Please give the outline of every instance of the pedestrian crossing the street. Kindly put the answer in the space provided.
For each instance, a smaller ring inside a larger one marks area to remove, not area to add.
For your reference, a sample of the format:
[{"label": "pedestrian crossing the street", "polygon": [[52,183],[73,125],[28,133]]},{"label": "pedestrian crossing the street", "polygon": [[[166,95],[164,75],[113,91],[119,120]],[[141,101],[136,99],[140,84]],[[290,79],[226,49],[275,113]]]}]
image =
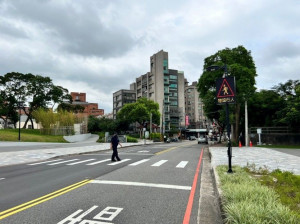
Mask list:
[{"label": "pedestrian crossing the street", "polygon": [[[65,160],[61,159],[52,160],[40,162],[28,164],[26,164],[30,166],[41,165],[53,166],[58,165],[65,165],[70,166],[82,164],[83,165],[91,166],[103,163],[107,163],[105,164],[111,166],[116,166],[120,164],[128,163],[129,162],[128,166],[138,166],[138,165],[147,163],[152,167],[160,167],[166,164],[171,161],[167,160],[152,161],[149,159],[143,159],[132,163],[130,158],[125,158],[120,161],[113,162],[109,159],[98,160],[94,158],[90,158],[92,159],[86,159],[82,160],[76,159]],[[180,161],[176,164],[175,168],[185,168],[189,162],[190,161]]]}]

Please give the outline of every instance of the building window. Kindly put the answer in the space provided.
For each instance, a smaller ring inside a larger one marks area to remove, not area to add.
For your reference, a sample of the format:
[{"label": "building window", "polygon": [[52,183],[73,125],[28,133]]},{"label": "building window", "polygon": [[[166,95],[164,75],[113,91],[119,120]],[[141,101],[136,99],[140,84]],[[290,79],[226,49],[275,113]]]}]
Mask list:
[{"label": "building window", "polygon": [[169,87],[175,89],[177,89],[177,84],[170,84]]},{"label": "building window", "polygon": [[175,80],[177,80],[177,76],[173,75],[170,75],[170,79]]}]

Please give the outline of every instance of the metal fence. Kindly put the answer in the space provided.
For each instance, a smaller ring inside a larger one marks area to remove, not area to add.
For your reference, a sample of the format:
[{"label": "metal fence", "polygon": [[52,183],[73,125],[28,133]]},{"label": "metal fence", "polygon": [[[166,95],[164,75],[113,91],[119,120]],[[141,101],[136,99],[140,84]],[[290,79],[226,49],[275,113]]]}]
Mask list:
[{"label": "metal fence", "polygon": [[293,132],[289,127],[285,126],[280,126],[276,127],[251,127],[249,131],[250,134],[255,134],[257,133],[257,129],[261,129],[261,133],[264,134],[278,134],[287,133],[291,133]]},{"label": "metal fence", "polygon": [[55,128],[44,129],[46,128],[40,129],[41,134],[49,135],[53,135],[58,136],[58,135],[69,136],[74,134],[75,133],[74,130],[74,126],[65,126],[61,127]]}]

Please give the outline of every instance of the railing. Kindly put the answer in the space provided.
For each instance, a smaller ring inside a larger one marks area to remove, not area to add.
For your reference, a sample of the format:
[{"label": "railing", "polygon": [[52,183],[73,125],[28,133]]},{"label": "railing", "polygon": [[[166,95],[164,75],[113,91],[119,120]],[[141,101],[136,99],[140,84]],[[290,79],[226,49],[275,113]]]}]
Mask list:
[{"label": "railing", "polygon": [[66,136],[73,135],[74,133],[74,126],[67,126],[63,127],[53,128],[45,129],[47,128],[40,129],[41,134],[48,135],[56,135],[54,136],[61,135]]},{"label": "railing", "polygon": [[292,133],[292,129],[291,131],[290,128],[285,126],[280,126],[276,127],[252,127],[249,129],[249,133],[251,134],[255,134],[257,133],[257,129],[261,129],[261,133],[264,134],[277,134],[288,133]]}]

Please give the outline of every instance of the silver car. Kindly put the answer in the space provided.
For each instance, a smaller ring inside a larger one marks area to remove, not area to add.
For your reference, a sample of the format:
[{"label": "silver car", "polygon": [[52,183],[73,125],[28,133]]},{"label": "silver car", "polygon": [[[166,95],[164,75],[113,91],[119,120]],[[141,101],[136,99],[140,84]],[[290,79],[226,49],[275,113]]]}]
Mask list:
[{"label": "silver car", "polygon": [[201,136],[196,140],[198,140],[198,144],[207,144],[208,142],[207,137],[205,136]]}]

